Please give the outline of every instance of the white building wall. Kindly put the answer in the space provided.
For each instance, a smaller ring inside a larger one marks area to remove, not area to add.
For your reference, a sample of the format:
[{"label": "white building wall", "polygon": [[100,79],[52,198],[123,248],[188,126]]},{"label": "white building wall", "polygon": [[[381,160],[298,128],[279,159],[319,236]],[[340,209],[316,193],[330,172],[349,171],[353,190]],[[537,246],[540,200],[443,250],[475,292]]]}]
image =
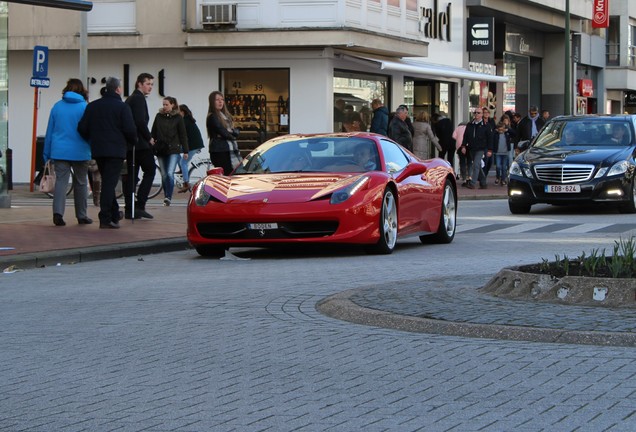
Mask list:
[{"label": "white building wall", "polygon": [[[102,78],[109,76],[123,77],[123,64],[130,64],[130,94],[134,89],[134,82],[138,73],[149,72],[155,76],[155,88],[147,100],[152,124],[155,115],[161,107],[162,98],[158,92],[158,73],[162,68],[165,72],[164,95],[176,97],[179,103],[186,103],[191,109],[207,144],[207,135],[205,127],[209,93],[219,89],[219,70],[234,68],[290,68],[290,133],[310,133],[330,131],[334,121],[328,114],[333,104],[333,59],[313,53],[204,53],[185,53],[181,50],[121,50],[89,52],[88,77],[96,77],[97,83],[89,85],[90,99],[98,98]],[[15,183],[28,183],[31,158],[34,89],[28,85],[32,63],[32,52],[13,52],[11,58],[9,74],[16,82],[9,95],[10,116],[9,123],[9,147],[13,149],[14,179]],[[50,52],[49,66],[50,88],[41,90],[37,122],[37,135],[45,135],[50,109],[61,97],[62,90],[69,78],[77,76],[79,60],[77,52]]]}]

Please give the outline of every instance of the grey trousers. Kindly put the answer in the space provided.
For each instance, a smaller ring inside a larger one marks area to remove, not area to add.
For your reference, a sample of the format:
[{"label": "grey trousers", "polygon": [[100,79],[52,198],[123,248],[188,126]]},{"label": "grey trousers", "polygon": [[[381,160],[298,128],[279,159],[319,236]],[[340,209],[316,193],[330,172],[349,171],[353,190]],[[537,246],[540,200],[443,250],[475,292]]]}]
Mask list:
[{"label": "grey trousers", "polygon": [[88,170],[88,161],[76,161],[54,160],[54,168],[56,176],[56,182],[53,203],[53,213],[56,214],[64,215],[66,200],[66,192],[68,187],[69,177],[71,174],[71,166],[75,175],[72,176],[73,186],[73,194],[75,211],[75,215],[77,219],[87,218],[87,186],[88,180],[87,176]]}]

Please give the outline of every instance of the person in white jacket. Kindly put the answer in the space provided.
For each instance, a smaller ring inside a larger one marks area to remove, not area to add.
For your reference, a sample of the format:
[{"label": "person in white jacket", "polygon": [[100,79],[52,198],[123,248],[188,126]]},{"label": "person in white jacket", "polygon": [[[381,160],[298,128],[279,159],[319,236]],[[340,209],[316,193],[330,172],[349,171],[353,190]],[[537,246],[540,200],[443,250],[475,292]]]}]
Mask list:
[{"label": "person in white jacket", "polygon": [[414,130],[413,143],[413,153],[421,159],[429,159],[435,156],[433,150],[432,152],[431,142],[439,152],[442,150],[438,139],[433,132],[430,122],[430,118],[428,112],[424,111],[420,111],[416,116],[415,120],[413,123]]}]

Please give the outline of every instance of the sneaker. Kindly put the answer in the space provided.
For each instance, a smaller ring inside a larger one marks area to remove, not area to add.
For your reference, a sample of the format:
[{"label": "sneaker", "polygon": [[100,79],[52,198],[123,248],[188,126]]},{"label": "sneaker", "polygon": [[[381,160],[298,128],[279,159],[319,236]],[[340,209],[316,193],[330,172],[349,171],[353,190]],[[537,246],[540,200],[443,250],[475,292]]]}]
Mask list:
[{"label": "sneaker", "polygon": [[466,186],[469,189],[475,189],[475,185],[471,183],[467,183]]},{"label": "sneaker", "polygon": [[171,202],[170,198],[164,198],[163,203],[164,206],[170,206]]},{"label": "sneaker", "polygon": [[498,185],[500,182],[499,178],[498,180],[497,178],[494,183],[496,184],[494,185]]},{"label": "sneaker", "polygon": [[78,218],[78,224],[82,225],[85,224],[92,224],[93,222],[93,220],[87,217],[83,218]]},{"label": "sneaker", "polygon": [[507,181],[502,181],[501,184],[503,186],[507,185]]}]

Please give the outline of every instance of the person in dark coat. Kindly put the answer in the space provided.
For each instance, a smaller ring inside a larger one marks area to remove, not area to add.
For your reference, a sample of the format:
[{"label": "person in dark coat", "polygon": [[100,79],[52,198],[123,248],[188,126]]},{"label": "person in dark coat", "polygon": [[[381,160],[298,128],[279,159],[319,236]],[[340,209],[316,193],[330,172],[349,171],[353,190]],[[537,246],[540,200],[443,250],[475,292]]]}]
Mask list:
[{"label": "person in dark coat", "polygon": [[200,129],[198,127],[191,111],[187,105],[181,104],[179,107],[180,113],[183,117],[186,130],[188,145],[188,155],[187,159],[181,158],[180,163],[184,184],[177,192],[182,193],[189,191],[191,188],[189,181],[189,163],[195,155],[199,153],[204,148],[204,144]]},{"label": "person in dark coat", "polygon": [[375,99],[371,102],[371,106],[373,110],[373,116],[370,127],[370,132],[380,134],[386,136],[388,132],[389,116],[388,110],[380,99]]},{"label": "person in dark coat", "polygon": [[127,164],[127,173],[124,183],[125,215],[127,219],[132,219],[132,195],[137,186],[140,168],[143,173],[142,179],[135,196],[136,201],[134,206],[135,212],[134,217],[151,219],[154,217],[146,211],[145,207],[155,176],[156,168],[152,146],[154,142],[148,127],[149,119],[149,114],[146,100],[146,96],[151,93],[154,83],[154,77],[148,73],[142,73],[137,78],[135,91],[125,100],[132,112],[137,131],[138,139],[133,151],[133,147],[128,149],[126,160]]},{"label": "person in dark coat", "polygon": [[530,106],[528,111],[528,115],[521,120],[518,126],[517,133],[518,142],[533,139],[543,127],[545,123],[544,119],[539,115],[538,107],[534,106]]},{"label": "person in dark coat", "polygon": [[137,140],[137,131],[130,107],[122,101],[121,97],[123,90],[120,79],[110,76],[106,81],[106,89],[102,97],[88,104],[78,125],[78,133],[90,143],[92,156],[96,161],[102,177],[102,186],[100,198],[100,209],[99,214],[100,228],[115,229],[120,228],[119,221],[122,216],[117,202],[115,189],[121,173],[121,169],[128,149],[133,147]]},{"label": "person in dark coat", "polygon": [[456,150],[456,146],[453,137],[452,137],[454,130],[453,124],[450,119],[446,117],[444,113],[435,113],[432,118],[433,128],[434,132],[438,139],[442,149],[439,153],[439,158],[444,158],[454,167],[454,159]]},{"label": "person in dark coat", "polygon": [[405,120],[408,116],[408,110],[405,106],[401,105],[397,109],[395,114],[389,123],[388,136],[390,138],[410,151],[413,151],[413,135]]},{"label": "person in dark coat", "polygon": [[241,131],[234,127],[233,119],[225,104],[224,94],[219,91],[212,91],[208,97],[209,103],[208,113],[206,121],[206,127],[210,141],[209,149],[211,162],[217,167],[222,167],[225,175],[230,175],[233,170],[241,163],[242,158],[236,141]]},{"label": "person in dark coat", "polygon": [[472,189],[476,188],[475,180],[478,180],[482,189],[487,188],[487,180],[481,165],[484,155],[488,156],[492,156],[492,129],[483,120],[483,113],[482,108],[477,108],[474,112],[474,119],[466,127],[463,138],[462,146],[460,151],[465,154],[469,152],[472,158],[472,173],[471,180],[466,183],[466,187]]}]

